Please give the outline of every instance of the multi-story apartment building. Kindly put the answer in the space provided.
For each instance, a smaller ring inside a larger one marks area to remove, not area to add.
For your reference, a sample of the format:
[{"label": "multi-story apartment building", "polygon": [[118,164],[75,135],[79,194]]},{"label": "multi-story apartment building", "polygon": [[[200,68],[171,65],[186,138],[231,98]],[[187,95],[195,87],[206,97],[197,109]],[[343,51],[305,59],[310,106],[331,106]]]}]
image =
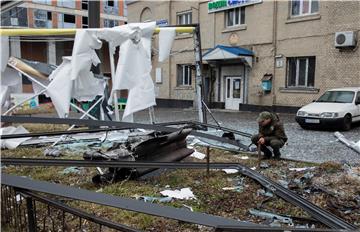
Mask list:
[{"label": "multi-story apartment building", "polygon": [[[360,13],[360,1],[352,1],[288,0],[284,1],[240,0],[215,0],[211,1],[128,1],[128,23],[152,20],[166,22],[170,25],[199,23],[201,28],[201,39],[203,54],[206,98],[212,106],[235,110],[273,106],[275,111],[284,108],[294,109],[319,97],[325,90],[336,87],[353,86],[360,86],[360,51],[359,47]],[[195,97],[195,82],[193,38],[191,34],[177,34],[170,58],[162,63],[158,63],[156,55],[153,60],[153,75],[157,90],[158,102],[176,102],[191,106]],[[154,47],[158,46],[155,40]]]},{"label": "multi-story apartment building", "polygon": [[[85,0],[80,1],[68,0],[29,0],[8,11],[1,14],[1,26],[12,27],[47,28],[88,28],[88,9],[89,1]],[[48,37],[12,38],[10,43],[12,55],[26,59],[39,61],[51,64],[60,64],[62,61],[62,56],[66,56],[71,55],[74,36],[64,36],[62,37]],[[124,0],[110,1],[105,0],[100,2],[100,27],[110,27],[125,24],[127,20],[127,7]],[[102,64],[101,71],[105,73],[110,72],[108,54],[100,53]],[[106,50],[106,43],[104,47]]]}]

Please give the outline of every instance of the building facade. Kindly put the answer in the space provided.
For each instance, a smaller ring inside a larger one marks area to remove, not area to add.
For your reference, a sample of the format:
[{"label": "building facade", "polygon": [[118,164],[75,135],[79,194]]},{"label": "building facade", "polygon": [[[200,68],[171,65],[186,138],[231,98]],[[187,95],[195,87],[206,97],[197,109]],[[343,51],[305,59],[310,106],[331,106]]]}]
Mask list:
[{"label": "building facade", "polygon": [[[360,1],[334,1],[304,0],[274,1],[250,0],[238,1],[215,0],[211,1],[128,1],[128,22],[142,22],[152,20],[170,25],[199,23],[201,28],[201,42],[203,55],[205,84],[205,97],[211,106],[235,110],[269,106],[275,109],[299,107],[316,99],[326,90],[337,87],[360,86],[360,51],[359,47],[360,25]],[[157,37],[154,37],[153,75],[159,102],[192,104],[195,97],[194,43],[192,34],[178,34],[175,39],[171,55],[167,61],[158,64],[156,55]]]},{"label": "building facade", "polygon": [[[88,28],[88,0],[81,1],[65,0],[33,0],[31,1],[24,1],[24,3],[8,11],[1,14],[1,27],[55,28]],[[11,51],[11,55],[17,57],[46,63],[59,65],[62,61],[62,57],[71,55],[74,40],[74,36],[63,36],[61,37],[48,37],[38,38],[28,37],[18,38],[12,37],[10,43]],[[123,0],[113,1],[100,1],[100,27],[111,27],[127,23],[127,6]],[[110,73],[109,61],[109,57],[105,43],[99,57],[102,61],[101,68],[101,72],[105,73]],[[24,87],[24,92],[32,92],[31,85]]]}]

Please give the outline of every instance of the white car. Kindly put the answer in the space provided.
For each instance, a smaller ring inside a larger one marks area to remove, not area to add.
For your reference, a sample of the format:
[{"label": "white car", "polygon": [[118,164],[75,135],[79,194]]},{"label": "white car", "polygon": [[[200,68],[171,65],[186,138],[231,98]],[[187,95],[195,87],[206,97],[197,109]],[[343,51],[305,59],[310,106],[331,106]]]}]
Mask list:
[{"label": "white car", "polygon": [[306,129],[316,127],[323,127],[327,128],[334,127],[340,128],[344,130],[350,130],[352,123],[360,121],[360,87],[349,87],[345,88],[332,89],[327,91],[317,100],[310,104],[306,105],[299,109],[296,116],[296,120],[302,128]]}]

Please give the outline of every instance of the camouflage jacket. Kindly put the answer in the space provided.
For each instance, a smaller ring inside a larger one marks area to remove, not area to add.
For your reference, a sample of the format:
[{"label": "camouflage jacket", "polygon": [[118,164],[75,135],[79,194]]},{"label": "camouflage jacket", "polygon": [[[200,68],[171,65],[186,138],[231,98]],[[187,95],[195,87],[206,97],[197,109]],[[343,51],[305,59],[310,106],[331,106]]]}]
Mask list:
[{"label": "camouflage jacket", "polygon": [[270,124],[266,126],[259,126],[259,135],[262,137],[264,137],[265,141],[270,141],[273,139],[280,139],[285,143],[288,139],[285,133],[283,124],[281,122],[276,114],[272,113],[272,120]]}]

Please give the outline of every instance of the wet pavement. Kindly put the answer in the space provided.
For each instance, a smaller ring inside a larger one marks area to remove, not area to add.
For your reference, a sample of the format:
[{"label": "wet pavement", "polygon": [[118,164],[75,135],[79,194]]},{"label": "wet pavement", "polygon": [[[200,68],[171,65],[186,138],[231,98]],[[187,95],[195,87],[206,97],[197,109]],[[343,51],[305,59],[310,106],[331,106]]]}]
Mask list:
[{"label": "wet pavement", "polygon": [[[302,129],[295,121],[295,114],[278,114],[284,123],[285,130],[289,140],[287,146],[282,149],[282,156],[285,158],[319,163],[329,161],[345,162],[352,165],[356,164],[360,165],[360,155],[337,140],[334,135],[334,131],[328,131],[306,130]],[[250,133],[257,133],[258,126],[256,120],[258,113],[254,112],[246,112],[219,110],[213,110],[213,114],[217,120],[222,126]],[[164,108],[155,108],[155,112],[156,122],[184,121],[185,120],[198,120],[197,111],[190,109]],[[342,132],[346,138],[356,142],[360,140],[360,126],[356,125],[352,130],[346,132]],[[149,123],[149,115],[148,111],[142,111],[135,114],[134,118],[135,122]],[[238,137],[247,145],[251,143],[248,138]],[[215,123],[208,113],[208,123],[213,124]]]}]

